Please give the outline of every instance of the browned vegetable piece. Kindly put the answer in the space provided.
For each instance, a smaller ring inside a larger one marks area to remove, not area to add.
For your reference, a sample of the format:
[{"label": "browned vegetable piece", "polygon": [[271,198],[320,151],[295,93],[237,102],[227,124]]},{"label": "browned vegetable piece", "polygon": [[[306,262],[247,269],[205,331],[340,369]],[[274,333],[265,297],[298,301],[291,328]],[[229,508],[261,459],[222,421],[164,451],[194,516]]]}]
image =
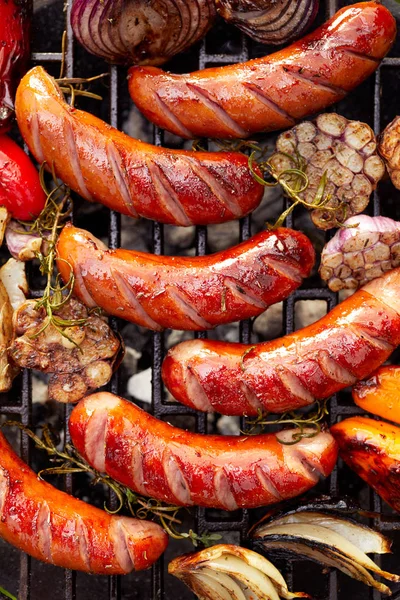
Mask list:
[{"label": "browned vegetable piece", "polygon": [[[300,167],[308,177],[308,187],[298,195],[311,204],[319,194],[322,201],[327,200],[326,207],[335,208],[335,212],[322,209],[312,210],[311,216],[315,225],[322,229],[329,229],[340,224],[349,217],[360,213],[367,207],[371,195],[385,171],[384,165],[376,150],[377,142],[373,131],[367,124],[356,121],[351,121],[340,115],[333,113],[320,114],[314,122],[305,121],[278,136],[276,147],[277,151],[269,161],[278,173]],[[326,176],[325,185],[322,179]],[[305,182],[300,180],[301,187]]]},{"label": "browned vegetable piece", "polygon": [[57,318],[67,321],[85,320],[83,324],[64,328],[61,333],[52,322],[48,323],[44,308],[36,309],[36,301],[30,300],[24,303],[14,314],[14,340],[10,348],[10,356],[21,367],[35,369],[50,374],[49,383],[49,399],[61,402],[75,402],[91,391],[106,384],[122,358],[123,348],[120,339],[112,332],[105,319],[94,313],[89,313],[87,308],[73,297],[60,309],[54,313]]},{"label": "browned vegetable piece", "polygon": [[9,212],[5,207],[1,206],[0,207],[0,246],[2,245],[6,230],[9,222],[11,218],[11,214]]},{"label": "browned vegetable piece", "polygon": [[380,367],[372,376],[365,380],[357,383],[352,390],[352,396],[355,403],[364,410],[387,420],[400,424],[400,366],[389,365]]},{"label": "browned vegetable piece", "polygon": [[26,295],[28,292],[28,286],[25,274],[25,268],[24,263],[11,258],[0,269],[0,393],[8,391],[11,387],[13,381],[20,371],[19,367],[12,361],[8,355],[8,348],[13,338],[13,313],[25,300]]},{"label": "browned vegetable piece", "polygon": [[400,428],[385,422],[356,416],[346,419],[330,428],[340,448],[340,455],[349,467],[353,470],[365,481],[396,511],[400,513]]},{"label": "browned vegetable piece", "polygon": [[13,333],[12,323],[13,311],[7,292],[2,282],[0,280],[0,392],[5,392],[10,389],[14,378],[18,373],[19,369],[15,367],[10,363],[7,352],[8,347],[12,339]]}]

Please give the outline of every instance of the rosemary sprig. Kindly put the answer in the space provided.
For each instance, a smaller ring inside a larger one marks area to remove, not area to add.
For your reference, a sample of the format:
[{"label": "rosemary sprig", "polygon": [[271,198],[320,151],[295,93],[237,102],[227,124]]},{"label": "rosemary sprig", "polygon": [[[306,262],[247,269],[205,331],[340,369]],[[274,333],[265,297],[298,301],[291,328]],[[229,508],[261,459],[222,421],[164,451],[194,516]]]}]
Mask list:
[{"label": "rosemary sprig", "polygon": [[[327,406],[327,400],[317,403],[317,407],[315,411],[306,415],[300,415],[293,411],[282,414],[277,420],[269,420],[267,415],[271,413],[263,412],[259,409],[257,418],[251,420],[247,420],[246,424],[250,427],[241,433],[248,435],[255,435],[264,432],[266,427],[276,424],[281,425],[293,425],[299,428],[299,433],[294,433],[291,443],[277,438],[280,443],[284,445],[293,445],[299,442],[300,440],[313,438],[319,434],[321,430],[321,423],[329,413]],[[313,431],[305,431],[305,428],[313,428]]]},{"label": "rosemary sprig", "polygon": [[98,100],[103,100],[102,96],[88,91],[84,89],[84,86],[96,80],[109,76],[109,73],[102,73],[102,74],[88,78],[61,78],[55,80],[58,84],[62,92],[71,96],[70,102],[71,106],[74,106],[76,96],[82,96]]},{"label": "rosemary sprig", "polygon": [[61,91],[65,94],[71,94],[70,105],[74,107],[75,97],[78,96],[83,96],[98,100],[102,100],[102,96],[89,92],[83,88],[84,86],[92,82],[101,78],[107,77],[110,73],[105,73],[89,78],[67,78],[64,76],[65,72],[66,62],[67,36],[67,31],[64,30],[61,43],[61,53],[62,57],[61,62],[59,78],[54,80],[59,84]]},{"label": "rosemary sprig", "polygon": [[58,466],[43,469],[38,473],[38,477],[54,474],[58,475],[76,473],[87,473],[93,477],[92,484],[102,483],[115,493],[118,503],[116,509],[111,509],[104,505],[104,509],[110,514],[117,514],[124,508],[128,509],[133,517],[141,519],[148,519],[149,515],[158,519],[167,533],[176,540],[189,539],[196,548],[200,544],[207,547],[222,537],[218,534],[210,534],[206,532],[200,535],[191,530],[187,532],[181,532],[175,527],[183,522],[177,516],[182,507],[174,505],[165,504],[155,499],[142,497],[105,474],[99,472],[88,464],[72,445],[66,443],[63,450],[57,449],[57,441],[54,437],[48,425],[43,425],[41,438],[30,429],[18,421],[6,421],[2,426],[16,426],[33,440],[37,448],[45,451]]}]

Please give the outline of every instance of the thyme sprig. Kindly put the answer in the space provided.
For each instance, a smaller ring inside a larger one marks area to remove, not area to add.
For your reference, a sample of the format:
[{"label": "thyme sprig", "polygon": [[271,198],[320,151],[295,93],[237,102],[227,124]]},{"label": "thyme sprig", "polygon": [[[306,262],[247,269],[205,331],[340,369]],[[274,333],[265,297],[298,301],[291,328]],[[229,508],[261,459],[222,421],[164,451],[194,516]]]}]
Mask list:
[{"label": "thyme sprig", "polygon": [[196,548],[200,544],[206,548],[222,537],[218,534],[211,534],[207,532],[200,535],[192,530],[188,532],[182,532],[177,529],[177,525],[181,525],[183,521],[177,516],[182,507],[163,503],[157,499],[142,497],[109,476],[101,473],[89,465],[86,461],[71,444],[66,444],[62,450],[57,447],[58,442],[47,423],[42,428],[42,436],[40,437],[33,431],[18,421],[6,421],[2,426],[16,426],[33,440],[36,447],[47,452],[57,466],[41,470],[37,476],[41,478],[46,475],[59,475],[77,473],[87,473],[93,477],[92,481],[93,485],[101,483],[114,492],[117,500],[117,507],[112,509],[105,504],[104,509],[110,514],[117,514],[125,507],[133,517],[140,519],[146,519],[150,516],[158,519],[165,530],[171,537],[178,540],[188,538]]},{"label": "thyme sprig", "polygon": [[[310,439],[316,437],[321,431],[321,426],[322,422],[329,413],[326,400],[322,402],[318,402],[315,411],[306,415],[301,415],[293,411],[282,414],[277,420],[268,420],[269,413],[264,412],[259,408],[258,415],[255,419],[246,421],[247,429],[242,432],[246,435],[254,435],[265,432],[266,428],[271,425],[293,425],[300,430],[293,434],[291,443],[277,438],[280,443],[284,445],[293,445],[304,439]],[[311,427],[314,431],[305,431]]]},{"label": "thyme sprig", "polygon": [[[322,209],[329,213],[345,214],[340,220],[345,220],[346,218],[348,207],[345,202],[341,202],[336,208],[328,205],[331,199],[331,195],[325,193],[328,180],[327,172],[325,171],[321,178],[315,195],[312,202],[308,202],[299,196],[309,188],[309,179],[307,175],[307,164],[303,157],[296,151],[293,155],[281,152],[279,154],[288,158],[293,164],[293,168],[287,169],[279,173],[274,168],[272,161],[275,155],[273,154],[269,159],[256,162],[255,158],[258,150],[253,150],[249,158],[249,168],[254,178],[262,185],[269,187],[275,187],[279,184],[283,190],[285,195],[291,202],[287,209],[282,213],[270,229],[274,229],[283,225],[286,219],[293,211],[296,207],[300,205],[310,210]],[[264,176],[260,177],[255,170],[256,164]]]},{"label": "thyme sprig", "polygon": [[70,327],[83,326],[87,319],[64,319],[56,314],[71,298],[75,280],[72,267],[65,259],[58,258],[68,264],[70,272],[69,280],[63,285],[60,274],[55,274],[56,244],[59,232],[72,212],[72,201],[69,188],[64,184],[58,181],[53,167],[52,172],[54,187],[50,190],[45,179],[45,171],[46,163],[42,163],[39,174],[40,181],[47,198],[45,206],[35,221],[31,222],[20,222],[26,234],[35,234],[41,237],[43,241],[41,251],[36,254],[39,261],[39,270],[47,279],[43,295],[35,304],[35,310],[45,309],[46,317],[42,326],[31,336],[34,340],[51,325],[64,337],[76,346],[73,339],[69,337],[65,330]]},{"label": "thyme sprig", "polygon": [[[328,181],[327,171],[322,175],[319,185],[312,202],[308,202],[299,196],[309,188],[309,179],[307,173],[307,162],[298,152],[295,148],[293,154],[278,151],[267,158],[268,149],[260,146],[255,140],[222,140],[218,139],[214,141],[222,151],[250,153],[248,160],[249,170],[257,182],[266,187],[274,187],[281,186],[285,196],[292,202],[288,207],[279,217],[273,225],[268,225],[270,230],[282,226],[288,216],[300,205],[310,210],[322,209],[326,212],[340,215],[337,225],[346,220],[348,211],[348,206],[345,202],[341,202],[335,207],[328,205],[333,196],[325,192]],[[277,154],[284,156],[292,162],[293,167],[278,173],[274,167],[272,161]],[[204,150],[201,140],[194,140],[192,150]],[[256,166],[261,172],[261,177],[257,171]],[[324,221],[323,214],[319,220]],[[328,216],[324,220],[329,220]]]}]

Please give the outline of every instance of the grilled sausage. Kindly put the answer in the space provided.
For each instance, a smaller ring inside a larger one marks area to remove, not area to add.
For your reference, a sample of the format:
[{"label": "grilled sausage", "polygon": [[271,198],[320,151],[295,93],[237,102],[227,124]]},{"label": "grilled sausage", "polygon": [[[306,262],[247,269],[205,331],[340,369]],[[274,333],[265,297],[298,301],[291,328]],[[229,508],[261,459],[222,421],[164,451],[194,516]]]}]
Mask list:
[{"label": "grilled sausage", "polygon": [[150,567],[166,549],[168,538],[160,526],[155,523],[131,518],[115,516],[68,495],[42,480],[15,454],[3,435],[0,432],[0,536],[13,545],[39,560],[65,568],[99,574],[125,574],[134,570],[141,570]]},{"label": "grilled sausage", "polygon": [[369,283],[314,324],[283,338],[251,346],[247,345],[203,340],[193,340],[181,343],[170,350],[164,362],[162,373],[165,384],[177,400],[198,410],[215,411],[230,415],[256,415],[259,409],[279,413],[312,404],[315,400],[325,398],[367,376],[385,361],[400,342],[400,300],[398,292],[400,284],[400,269],[396,269]]},{"label": "grilled sausage", "polygon": [[337,456],[336,444],[329,432],[322,432],[312,439],[304,439],[294,445],[283,445],[277,440],[292,441],[293,430],[287,430],[279,433],[245,437],[196,434],[178,429],[153,417],[129,402],[105,392],[86,397],[73,410],[70,421],[70,430],[73,442],[78,451],[98,470],[106,473],[138,493],[170,503],[186,506],[195,505],[229,510],[262,506],[299,495],[315,485],[320,475],[327,476],[333,469]]},{"label": "grilled sausage", "polygon": [[48,75],[42,67],[35,67],[23,78],[17,91],[16,112],[19,127],[24,138],[36,160],[54,166],[57,175],[72,189],[89,201],[97,201],[112,209],[132,217],[141,216],[163,222],[183,226],[219,223],[239,218],[255,209],[260,202],[263,194],[263,187],[255,181],[248,167],[248,159],[244,154],[229,152],[206,153],[164,149],[135,140],[88,113],[76,109],[67,104],[54,79]]},{"label": "grilled sausage", "polygon": [[166,328],[190,330],[206,330],[222,324],[258,315],[270,305],[288,296],[310,272],[314,261],[314,251],[310,241],[303,234],[293,230],[282,228],[272,232],[265,231],[230,249],[203,257],[167,257],[126,250],[109,250],[88,232],[67,225],[60,235],[57,246],[58,268],[65,281],[69,279],[71,266],[75,277],[75,294],[89,307],[100,306],[109,313],[155,330]]},{"label": "grilled sausage", "polygon": [[357,416],[346,419],[334,425],[331,431],[339,445],[340,455],[348,466],[354,471],[376,491],[395,511],[400,512],[400,428],[388,423]]},{"label": "grilled sausage", "polygon": [[363,2],[343,8],[328,22],[305,38],[274,54],[245,63],[203,70],[186,75],[172,75],[154,67],[132,67],[129,72],[129,91],[135,104],[147,118],[161,127],[185,138],[200,137],[243,138],[260,131],[269,131],[289,128],[297,121],[337,102],[374,72],[393,44],[396,34],[396,22],[389,10],[376,2]]}]

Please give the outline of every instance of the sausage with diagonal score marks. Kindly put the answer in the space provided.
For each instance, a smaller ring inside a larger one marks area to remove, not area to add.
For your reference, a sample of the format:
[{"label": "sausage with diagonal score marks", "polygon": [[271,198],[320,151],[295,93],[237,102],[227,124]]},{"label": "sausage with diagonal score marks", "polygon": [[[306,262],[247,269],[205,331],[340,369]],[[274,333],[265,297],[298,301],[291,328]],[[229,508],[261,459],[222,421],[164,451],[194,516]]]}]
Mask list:
[{"label": "sausage with diagonal score marks", "polygon": [[183,75],[173,75],[155,67],[131,67],[129,74],[129,91],[135,104],[147,118],[161,127],[185,138],[209,137],[222,138],[245,138],[257,132],[291,128],[298,120],[320,111],[326,107],[337,102],[374,72],[390,49],[396,37],[396,21],[388,9],[377,2],[361,2],[343,8],[325,24],[314,32],[284,49],[265,57],[234,65],[206,69]]},{"label": "sausage with diagonal score marks", "polygon": [[[278,433],[247,436],[204,435],[181,430],[153,417],[130,402],[109,393],[101,392],[83,399],[72,411],[69,425],[72,441],[76,448],[95,469],[105,473],[138,493],[173,504],[188,506],[195,505],[227,510],[263,506],[296,496],[312,488],[320,478],[329,475],[335,465],[337,457],[337,447],[329,432],[321,431],[311,439],[303,439],[292,445],[286,445],[294,441],[293,436],[299,429],[284,430]],[[305,429],[309,433],[316,430]]]},{"label": "sausage with diagonal score marks", "polygon": [[57,266],[64,280],[69,281],[71,266],[75,279],[74,293],[89,307],[99,306],[109,313],[154,330],[166,328],[189,330],[207,330],[219,325],[259,315],[270,305],[284,299],[301,284],[303,278],[309,275],[314,262],[314,251],[311,243],[304,234],[290,229],[280,228],[274,231],[264,231],[230,249],[207,256],[187,257],[160,256],[123,249],[109,250],[89,232],[67,225],[60,234],[57,244]]},{"label": "sausage with diagonal score marks", "polygon": [[30,150],[40,164],[44,161],[53,166],[57,175],[62,181],[88,201],[99,202],[130,217],[142,217],[180,226],[216,224],[240,218],[254,210],[260,204],[264,189],[253,177],[248,166],[248,157],[238,152],[199,152],[166,149],[138,141],[119,131],[91,114],[76,109],[66,103],[60,89],[54,79],[41,67],[33,67],[22,80],[17,90],[16,113],[19,128]]},{"label": "sausage with diagonal score marks", "polygon": [[0,537],[36,559],[64,568],[105,575],[122,574],[150,567],[165,550],[168,542],[167,536],[161,527],[155,523],[138,519],[112,515],[62,492],[38,477],[14,452],[2,433],[0,433]]},{"label": "sausage with diagonal score marks", "polygon": [[395,269],[369,283],[314,324],[285,337],[252,346],[211,340],[191,340],[177,345],[169,351],[163,365],[162,374],[164,382],[174,397],[182,403],[198,410],[219,412],[228,415],[257,415],[258,410],[280,413],[309,405],[320,399],[326,398],[370,374],[386,361],[400,341],[400,269]]}]

